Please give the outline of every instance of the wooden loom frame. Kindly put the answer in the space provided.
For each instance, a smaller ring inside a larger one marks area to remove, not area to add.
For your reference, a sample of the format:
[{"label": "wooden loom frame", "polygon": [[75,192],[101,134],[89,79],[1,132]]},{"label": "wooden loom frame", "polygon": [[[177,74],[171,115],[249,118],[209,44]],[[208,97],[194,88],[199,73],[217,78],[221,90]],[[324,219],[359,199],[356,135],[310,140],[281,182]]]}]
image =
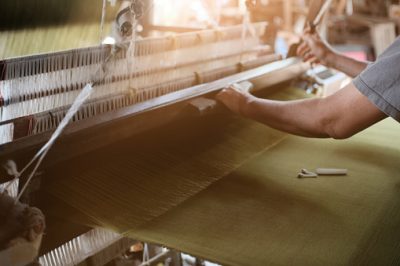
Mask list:
[{"label": "wooden loom frame", "polygon": [[[291,58],[275,62],[253,69],[242,72],[219,80],[185,89],[114,111],[102,114],[95,117],[73,123],[68,126],[62,136],[51,151],[43,166],[47,167],[85,153],[108,145],[118,140],[124,139],[143,132],[166,124],[178,118],[197,116],[196,112],[189,112],[187,108],[193,99],[205,96],[209,97],[230,84],[250,80],[254,82],[256,89],[260,89],[280,83],[298,76],[306,71],[310,67],[297,58]],[[9,159],[25,162],[50,138],[52,131],[22,138],[0,146],[0,158],[2,162]]]}]

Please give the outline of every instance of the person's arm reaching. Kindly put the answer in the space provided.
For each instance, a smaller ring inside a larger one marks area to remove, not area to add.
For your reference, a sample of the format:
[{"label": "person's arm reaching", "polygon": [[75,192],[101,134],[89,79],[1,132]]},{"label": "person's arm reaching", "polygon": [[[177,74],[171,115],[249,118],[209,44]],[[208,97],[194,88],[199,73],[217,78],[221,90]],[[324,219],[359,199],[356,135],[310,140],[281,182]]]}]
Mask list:
[{"label": "person's arm reaching", "polygon": [[307,61],[311,63],[320,63],[324,65],[338,70],[346,74],[351,77],[355,77],[361,73],[367,66],[368,63],[356,60],[348,57],[335,51],[328,43],[321,39],[320,35],[316,32],[312,33],[307,29],[302,37],[303,41],[299,47],[298,46],[297,54],[302,57],[304,61]]},{"label": "person's arm reaching", "polygon": [[223,103],[232,111],[265,124],[276,129],[297,135],[307,137],[344,139],[351,136],[374,124],[388,116],[383,113],[355,88],[353,84],[349,85],[337,93],[326,98],[317,98],[286,102],[260,99],[231,87],[223,90],[217,95],[217,99]]}]

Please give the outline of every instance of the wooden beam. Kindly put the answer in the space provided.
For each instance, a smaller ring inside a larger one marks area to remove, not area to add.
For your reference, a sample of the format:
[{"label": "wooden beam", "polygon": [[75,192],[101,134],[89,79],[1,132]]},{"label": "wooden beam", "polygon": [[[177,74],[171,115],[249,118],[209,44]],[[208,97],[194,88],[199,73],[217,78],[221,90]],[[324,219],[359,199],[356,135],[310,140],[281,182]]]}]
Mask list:
[{"label": "wooden beam", "polygon": [[189,27],[173,26],[155,25],[149,25],[149,30],[155,31],[168,32],[184,33],[189,32],[194,32],[204,30],[206,29],[202,28]]}]

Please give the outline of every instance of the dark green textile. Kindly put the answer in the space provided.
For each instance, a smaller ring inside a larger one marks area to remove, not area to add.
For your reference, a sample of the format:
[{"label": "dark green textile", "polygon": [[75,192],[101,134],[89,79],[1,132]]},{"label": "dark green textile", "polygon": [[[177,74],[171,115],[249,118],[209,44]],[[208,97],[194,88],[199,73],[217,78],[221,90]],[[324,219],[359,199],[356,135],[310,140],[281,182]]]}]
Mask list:
[{"label": "dark green textile", "polygon": [[[48,176],[57,178],[50,178],[46,183],[46,190],[53,196],[62,200],[69,205],[85,214],[84,223],[90,225],[98,225],[112,228],[120,232],[125,232],[160,215],[186,200],[222,177],[236,169],[246,161],[269,147],[278,143],[287,135],[251,121],[229,117],[225,114],[188,121],[180,121],[168,128],[163,128],[134,139],[126,141],[76,159],[63,166],[58,166],[47,172]],[[283,91],[273,96],[278,98],[289,99],[303,97],[302,91],[293,89]]]},{"label": "dark green textile", "polygon": [[[233,173],[213,184],[201,193],[160,217],[140,228],[129,233],[133,237],[147,241],[160,243],[228,265],[400,265],[400,166],[399,162],[400,146],[400,127],[394,121],[386,121],[349,140],[345,141],[311,140],[291,137],[249,162]],[[349,175],[341,177],[319,177],[315,179],[297,179],[296,174],[302,168],[314,169],[316,167],[336,167],[349,169]]]},{"label": "dark green textile", "polygon": [[[197,135],[181,132],[171,137],[166,132],[158,133],[160,140],[151,144],[124,143],[114,147],[107,154],[97,155],[93,154],[70,163],[69,169],[56,168],[47,174],[58,177],[47,183],[46,191],[55,199],[48,203],[46,210],[76,222],[94,226],[101,226],[125,233],[136,239],[158,243],[227,265],[365,265],[397,265],[400,261],[400,166],[399,162],[400,142],[400,126],[389,119],[346,141],[314,140],[287,136],[257,123],[240,119],[217,120],[210,131],[201,125],[191,126]],[[297,179],[297,173],[303,168],[313,169],[317,167],[349,168],[349,175],[341,177],[320,177],[316,179]],[[274,97],[289,99],[296,95],[292,90],[285,90]]]}]

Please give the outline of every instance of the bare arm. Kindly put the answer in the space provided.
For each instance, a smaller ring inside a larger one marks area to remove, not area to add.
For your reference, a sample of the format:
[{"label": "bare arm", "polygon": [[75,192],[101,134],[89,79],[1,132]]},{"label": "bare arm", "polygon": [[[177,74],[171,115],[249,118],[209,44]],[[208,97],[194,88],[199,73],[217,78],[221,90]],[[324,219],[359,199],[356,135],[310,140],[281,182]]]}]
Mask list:
[{"label": "bare arm", "polygon": [[276,129],[297,135],[307,137],[345,139],[359,132],[385,118],[386,116],[351,84],[340,91],[333,95],[326,98],[318,98],[285,102],[260,99],[246,93],[241,92],[233,88],[223,90],[217,97],[222,102],[232,111],[265,124]]},{"label": "bare arm", "polygon": [[344,73],[353,78],[357,76],[367,67],[368,63],[366,62],[356,60],[334,51],[333,50],[333,54],[329,56],[328,62],[327,66],[338,70]]},{"label": "bare arm", "polygon": [[306,30],[302,38],[303,40],[297,51],[298,55],[302,57],[304,61],[308,61],[312,63],[320,63],[328,67],[331,67],[343,72],[351,77],[355,77],[361,73],[367,66],[368,62],[359,61],[348,57],[335,51],[330,45],[323,40],[318,33],[310,33],[310,31]]}]

